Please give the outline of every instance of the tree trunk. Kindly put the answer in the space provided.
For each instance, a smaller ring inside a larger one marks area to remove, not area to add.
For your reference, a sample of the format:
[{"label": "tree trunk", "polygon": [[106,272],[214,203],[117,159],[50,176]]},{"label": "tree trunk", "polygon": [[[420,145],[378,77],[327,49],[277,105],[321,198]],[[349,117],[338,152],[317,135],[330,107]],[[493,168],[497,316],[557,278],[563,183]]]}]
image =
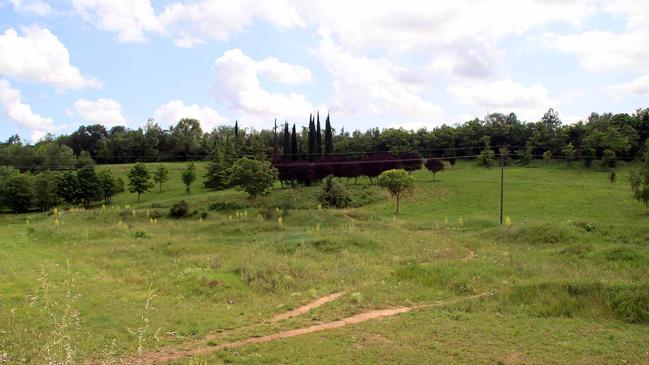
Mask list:
[{"label": "tree trunk", "polygon": [[140,192],[138,192],[137,202],[138,201],[139,203],[140,199]]},{"label": "tree trunk", "polygon": [[399,214],[400,202],[400,197],[398,196],[396,196],[396,201],[397,203],[396,208],[396,212],[397,216]]}]

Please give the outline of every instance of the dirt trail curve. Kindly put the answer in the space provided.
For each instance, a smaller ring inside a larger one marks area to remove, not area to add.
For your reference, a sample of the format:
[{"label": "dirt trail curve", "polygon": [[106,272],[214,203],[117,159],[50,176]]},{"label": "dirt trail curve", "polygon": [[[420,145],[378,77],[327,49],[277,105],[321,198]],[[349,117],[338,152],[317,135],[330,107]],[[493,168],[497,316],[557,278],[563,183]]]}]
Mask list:
[{"label": "dirt trail curve", "polygon": [[412,306],[407,306],[378,310],[374,310],[357,314],[343,319],[302,328],[284,331],[259,337],[253,337],[214,346],[207,345],[209,336],[203,340],[179,345],[165,347],[158,350],[123,359],[121,363],[128,364],[157,364],[188,357],[204,355],[227,349],[233,349],[242,347],[251,344],[260,344],[270,342],[281,339],[288,338],[344,327],[349,325],[356,324],[375,319],[393,316],[403,313],[418,309],[443,306],[493,295],[490,291],[483,293],[452,300]]},{"label": "dirt trail curve", "polygon": [[468,252],[468,255],[461,260],[465,261],[469,261],[476,257],[476,252],[470,248],[467,248]]},{"label": "dirt trail curve", "polygon": [[298,316],[306,313],[311,310],[337,299],[345,293],[343,292],[337,292],[317,299],[314,301],[303,306],[287,312],[274,316],[271,320],[274,322],[283,320]]}]

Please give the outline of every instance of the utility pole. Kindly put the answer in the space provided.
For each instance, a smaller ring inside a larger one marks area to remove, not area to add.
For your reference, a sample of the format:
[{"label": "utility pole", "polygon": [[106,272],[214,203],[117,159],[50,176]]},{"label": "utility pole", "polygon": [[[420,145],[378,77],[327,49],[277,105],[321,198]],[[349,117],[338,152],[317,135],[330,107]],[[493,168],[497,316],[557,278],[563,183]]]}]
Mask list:
[{"label": "utility pole", "polygon": [[504,152],[506,151],[506,147],[501,147],[500,150],[500,159],[501,169],[500,190],[500,225],[504,224],[503,223],[504,201]]}]

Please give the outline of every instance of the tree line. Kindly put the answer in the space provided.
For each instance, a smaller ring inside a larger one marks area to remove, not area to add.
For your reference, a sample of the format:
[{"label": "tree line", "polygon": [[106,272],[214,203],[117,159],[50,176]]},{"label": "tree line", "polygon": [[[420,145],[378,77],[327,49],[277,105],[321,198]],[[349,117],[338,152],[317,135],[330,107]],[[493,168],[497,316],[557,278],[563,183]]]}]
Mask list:
[{"label": "tree line", "polygon": [[142,128],[134,129],[118,126],[108,129],[101,125],[81,126],[71,134],[57,136],[49,135],[34,144],[26,144],[16,134],[0,144],[0,165],[14,166],[20,170],[60,170],[77,168],[79,157],[88,157],[100,164],[147,162],[211,160],[218,153],[240,157],[310,161],[334,154],[350,157],[386,152],[396,155],[418,150],[423,157],[445,157],[449,158],[475,156],[485,149],[485,138],[495,153],[500,146],[508,145],[515,153],[539,160],[547,151],[555,158],[563,158],[572,150],[571,158],[590,161],[601,159],[605,151],[612,151],[618,158],[629,160],[642,156],[646,151],[645,142],[649,136],[649,108],[637,110],[634,114],[593,113],[584,121],[573,124],[563,124],[557,113],[551,109],[537,122],[523,122],[514,114],[495,113],[452,126],[447,124],[431,129],[408,130],[397,128],[358,130],[350,132],[342,128],[335,131],[327,114],[323,129],[319,113],[311,116],[304,127],[286,124],[279,128],[276,121],[272,128],[259,130],[240,129],[237,122],[234,126],[221,126],[209,131],[202,131],[199,121],[192,119],[182,119],[175,125],[164,129],[151,119]]}]

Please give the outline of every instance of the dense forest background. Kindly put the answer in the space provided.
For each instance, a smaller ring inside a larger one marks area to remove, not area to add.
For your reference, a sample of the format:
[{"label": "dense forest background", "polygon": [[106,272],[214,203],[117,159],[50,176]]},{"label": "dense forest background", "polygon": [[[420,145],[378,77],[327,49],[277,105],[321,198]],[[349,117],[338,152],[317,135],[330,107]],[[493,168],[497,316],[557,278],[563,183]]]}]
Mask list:
[{"label": "dense forest background", "polygon": [[211,131],[203,131],[196,119],[182,119],[174,126],[165,129],[150,119],[143,128],[133,129],[119,126],[108,129],[99,124],[82,126],[69,135],[48,136],[34,144],[26,144],[17,134],[0,144],[0,165],[12,166],[21,170],[57,170],[72,169],[88,157],[100,164],[167,161],[206,160],[217,150],[239,155],[270,159],[280,157],[314,160],[326,154],[355,156],[389,152],[396,155],[415,150],[424,158],[476,156],[482,149],[491,148],[497,153],[499,147],[507,146],[513,151],[528,152],[528,157],[539,158],[548,150],[555,158],[561,158],[566,148],[573,149],[575,159],[600,159],[605,150],[613,151],[619,159],[629,160],[637,158],[645,152],[645,142],[649,134],[649,109],[638,109],[634,114],[591,114],[587,120],[573,124],[563,124],[556,112],[551,109],[537,122],[523,122],[513,113],[508,115],[496,113],[452,126],[446,124],[432,129],[407,130],[394,128],[347,131],[342,127],[336,131],[329,123],[329,116],[322,118],[327,120],[328,130],[318,114],[309,118],[308,126],[300,127],[269,123],[269,128],[258,131],[240,129],[236,126],[221,126]]}]

